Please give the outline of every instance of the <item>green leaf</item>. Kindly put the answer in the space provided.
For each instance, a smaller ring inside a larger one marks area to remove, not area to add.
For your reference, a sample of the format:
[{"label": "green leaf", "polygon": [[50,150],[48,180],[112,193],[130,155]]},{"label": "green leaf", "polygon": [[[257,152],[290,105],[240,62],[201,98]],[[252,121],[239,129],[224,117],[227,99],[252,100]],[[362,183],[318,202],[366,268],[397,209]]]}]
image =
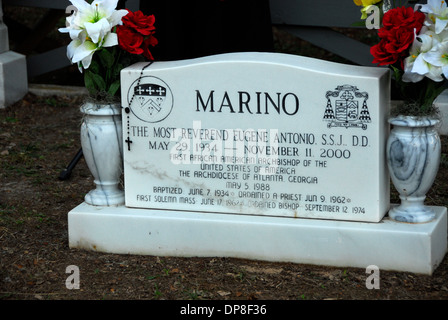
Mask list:
[{"label": "green leaf", "polygon": [[114,78],[118,78],[120,77],[120,73],[123,68],[124,68],[123,64],[119,63],[118,64],[117,63],[112,71],[112,77]]},{"label": "green leaf", "polygon": [[108,94],[111,96],[115,96],[117,92],[120,88],[120,80],[117,80],[113,83],[112,83],[108,91]]},{"label": "green leaf", "polygon": [[99,75],[90,71],[91,70],[86,70],[84,79],[86,87],[91,94],[94,94],[99,91],[106,91],[106,83],[103,78]]},{"label": "green leaf", "polygon": [[91,94],[95,94],[97,90],[95,84],[95,83],[91,75],[93,74],[91,72],[86,70],[84,76],[84,80],[85,86],[89,92]]},{"label": "green leaf", "polygon": [[106,68],[111,68],[113,65],[115,61],[115,58],[113,54],[106,49],[104,49],[98,52],[101,62],[104,66]]},{"label": "green leaf", "polygon": [[392,65],[391,66],[391,67],[394,73],[394,79],[397,81],[401,81],[402,73],[401,75],[401,70]]},{"label": "green leaf", "polygon": [[98,62],[94,59],[92,59],[91,64],[89,68],[89,70],[92,70],[90,71],[97,74],[100,73],[100,66]]},{"label": "green leaf", "polygon": [[92,78],[95,84],[99,91],[106,91],[106,83],[103,78],[99,75],[97,74],[91,73]]}]

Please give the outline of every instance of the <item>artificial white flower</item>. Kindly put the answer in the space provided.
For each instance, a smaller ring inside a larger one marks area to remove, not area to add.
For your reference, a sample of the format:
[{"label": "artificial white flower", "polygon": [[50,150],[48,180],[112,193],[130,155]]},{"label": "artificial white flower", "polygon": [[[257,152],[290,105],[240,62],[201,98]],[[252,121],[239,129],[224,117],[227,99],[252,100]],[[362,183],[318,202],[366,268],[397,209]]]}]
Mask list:
[{"label": "artificial white flower", "polygon": [[83,0],[70,0],[77,9],[72,16],[68,17],[67,20],[70,29],[85,29],[85,23],[90,23],[95,24],[105,18],[109,23],[111,28],[121,23],[121,19],[129,12],[126,10],[117,10],[115,9],[118,3],[118,0],[96,0],[89,4]]},{"label": "artificial white flower", "polygon": [[434,24],[435,26],[435,32],[438,34],[444,30],[448,23],[448,9],[446,1],[442,0],[428,0],[426,5],[420,5],[420,10],[425,13],[427,13],[428,20],[424,23],[427,25]]},{"label": "artificial white flower", "polygon": [[[429,52],[425,53],[425,60],[433,66],[441,68],[441,70],[444,76],[448,78],[448,42],[443,42],[437,44],[437,45],[432,48]],[[441,81],[443,80],[439,80],[437,81]]]},{"label": "artificial white flower", "polygon": [[81,66],[80,64],[79,67],[80,72],[82,72],[82,68],[89,69],[94,53],[98,50],[103,47],[110,47],[115,46],[118,40],[116,33],[108,33],[103,39],[100,45],[89,40],[83,42],[78,40],[73,40],[68,49],[69,58],[71,59],[73,63],[77,63],[81,62]]},{"label": "artificial white flower", "polygon": [[72,16],[67,17],[67,27],[58,29],[63,33],[69,33],[72,40],[67,49],[67,57],[74,63],[79,63],[80,70],[89,68],[94,53],[102,47],[109,47],[118,45],[118,40],[117,35],[111,31],[116,25],[121,24],[122,18],[129,12],[126,10],[115,10],[119,0],[95,0],[90,4],[83,0],[70,0],[76,9]]},{"label": "artificial white flower", "polygon": [[423,35],[415,38],[412,46],[410,50],[410,56],[404,60],[404,73],[402,79],[405,82],[417,82],[423,79],[426,73],[430,71],[426,61],[423,58],[423,53],[429,51],[432,47],[432,38],[427,35]]},{"label": "artificial white flower", "polygon": [[425,76],[433,80],[438,82],[443,80],[442,75],[442,70],[439,65],[435,66],[428,59],[428,53],[445,39],[447,32],[445,31],[438,35],[432,30],[425,27],[421,30],[420,36],[416,36],[410,50],[410,55],[404,61],[404,73],[402,79],[405,82],[417,82],[423,79]]}]

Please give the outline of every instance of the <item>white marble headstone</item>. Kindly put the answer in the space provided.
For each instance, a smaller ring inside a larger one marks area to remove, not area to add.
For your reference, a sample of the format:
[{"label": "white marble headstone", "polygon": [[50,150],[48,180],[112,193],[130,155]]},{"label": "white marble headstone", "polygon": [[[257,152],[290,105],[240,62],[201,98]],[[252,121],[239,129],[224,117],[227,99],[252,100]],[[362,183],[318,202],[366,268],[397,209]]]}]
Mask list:
[{"label": "white marble headstone", "polygon": [[0,0],[0,54],[5,52],[9,51],[9,37],[8,30],[7,26],[3,23],[3,10],[2,1]]},{"label": "white marble headstone", "polygon": [[389,209],[389,178],[385,162],[385,146],[388,133],[389,87],[390,78],[388,69],[351,66],[291,55],[267,53],[234,53],[183,61],[144,63],[137,64],[123,70],[121,76],[122,86],[125,198],[127,207],[154,209],[166,209],[196,212],[221,213],[379,222]]},{"label": "white marble headstone", "polygon": [[3,108],[12,104],[21,99],[28,91],[28,81],[26,60],[26,56],[9,50],[9,45],[8,28],[3,22],[3,16],[2,1],[0,0],[0,108]]}]

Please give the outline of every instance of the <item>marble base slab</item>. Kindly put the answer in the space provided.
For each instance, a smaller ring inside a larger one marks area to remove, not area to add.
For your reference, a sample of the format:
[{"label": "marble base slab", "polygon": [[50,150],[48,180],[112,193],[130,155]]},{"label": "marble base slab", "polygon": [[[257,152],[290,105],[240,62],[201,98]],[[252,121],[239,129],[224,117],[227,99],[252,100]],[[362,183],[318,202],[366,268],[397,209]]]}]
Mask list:
[{"label": "marble base slab", "polygon": [[436,219],[431,222],[422,224],[411,224],[395,222],[386,217],[379,223],[372,223],[343,221],[221,214],[164,210],[153,210],[122,207],[97,207],[82,203],[68,213],[69,237],[69,247],[109,253],[166,256],[193,257],[231,257],[258,260],[344,267],[354,267],[365,268],[370,265],[376,265],[381,270],[390,270],[410,272],[431,275],[441,262],[447,250],[447,207],[435,207]]}]

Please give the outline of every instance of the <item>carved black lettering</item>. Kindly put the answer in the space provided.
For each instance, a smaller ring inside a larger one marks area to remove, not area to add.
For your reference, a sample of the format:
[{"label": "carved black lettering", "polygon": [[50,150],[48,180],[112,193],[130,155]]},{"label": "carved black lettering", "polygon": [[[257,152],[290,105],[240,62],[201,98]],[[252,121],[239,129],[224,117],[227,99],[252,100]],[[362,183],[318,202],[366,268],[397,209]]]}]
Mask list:
[{"label": "carved black lettering", "polygon": [[235,113],[231,102],[227,92],[225,92],[220,108],[218,112],[222,112],[222,108],[224,107],[229,108],[229,109],[231,113]]},{"label": "carved black lettering", "polygon": [[277,93],[277,103],[275,103],[269,94],[270,93],[265,92],[265,114],[269,114],[268,107],[268,100],[270,103],[274,108],[279,115],[280,113],[280,101],[281,93]]},{"label": "carved black lettering", "polygon": [[[299,100],[297,96],[295,94],[291,93],[288,93],[284,95],[282,101],[282,106],[283,112],[287,114],[288,115],[294,115],[298,112],[299,108]],[[289,109],[294,110],[289,112],[288,113],[287,102],[287,101],[291,101],[291,99],[287,99],[289,95],[293,97],[293,102],[289,104],[293,106],[293,107]]]},{"label": "carved black lettering", "polygon": [[251,98],[249,92],[239,91],[239,113],[244,113],[243,108],[244,105],[245,107],[250,114],[252,114],[252,110],[251,112],[249,105],[249,102]]},{"label": "carved black lettering", "polygon": [[196,90],[197,104],[197,110],[195,111],[199,112],[200,111],[199,104],[203,105],[202,106],[203,111],[207,111],[206,110],[210,102],[210,112],[214,112],[214,90],[211,91],[209,95],[206,103],[204,105],[204,102],[200,93],[199,90]]}]

